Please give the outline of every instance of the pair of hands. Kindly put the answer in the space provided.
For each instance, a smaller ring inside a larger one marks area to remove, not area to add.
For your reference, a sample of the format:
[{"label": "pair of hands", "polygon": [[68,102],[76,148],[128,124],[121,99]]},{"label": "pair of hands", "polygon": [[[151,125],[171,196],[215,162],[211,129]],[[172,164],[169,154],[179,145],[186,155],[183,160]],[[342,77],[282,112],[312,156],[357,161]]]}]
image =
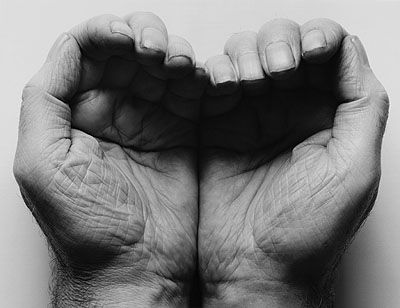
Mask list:
[{"label": "pair of hands", "polygon": [[323,307],[329,305],[331,282],[335,266],[346,245],[370,210],[376,196],[380,174],[380,148],[387,115],[388,97],[370,69],[364,49],[357,37],[350,36],[335,22],[323,19],[313,20],[301,26],[291,21],[279,19],[267,23],[257,32],[239,32],[228,39],[223,54],[211,58],[203,65],[196,63],[191,45],[181,37],[169,35],[163,22],[153,14],[140,12],[121,18],[109,15],[94,18],[61,35],[52,48],[44,65],[24,89],[18,145],[14,167],[14,172],[24,199],[46,235],[56,256],[57,267],[53,298],[55,306],[78,307],[95,306],[118,307],[195,305],[196,293],[205,306]]}]

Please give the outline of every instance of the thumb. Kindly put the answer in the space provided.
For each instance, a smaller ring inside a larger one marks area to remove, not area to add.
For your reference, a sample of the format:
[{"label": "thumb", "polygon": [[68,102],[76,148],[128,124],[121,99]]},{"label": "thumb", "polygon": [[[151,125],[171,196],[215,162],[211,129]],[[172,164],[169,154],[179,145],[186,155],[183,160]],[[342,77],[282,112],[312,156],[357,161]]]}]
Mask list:
[{"label": "thumb", "polygon": [[385,90],[375,76],[370,67],[365,50],[360,41],[356,36],[347,36],[342,43],[341,49],[338,54],[337,62],[336,83],[336,94],[340,104],[336,112],[332,134],[332,144],[335,151],[340,157],[346,160],[345,164],[360,162],[362,167],[369,166],[376,169],[376,164],[380,162],[380,150],[388,114],[389,100]]},{"label": "thumb", "polygon": [[[14,166],[14,171],[18,181],[18,176],[21,172],[25,175],[38,168],[37,163],[58,163],[63,161],[70,145],[71,128],[70,123],[71,114],[70,109],[66,102],[73,96],[78,88],[80,75],[80,56],[79,47],[75,40],[68,34],[62,34],[53,46],[44,64],[40,70],[28,83],[24,89],[22,97],[18,143]],[[56,166],[47,165],[48,169]]]},{"label": "thumb", "polygon": [[26,93],[29,99],[30,88],[37,88],[58,99],[63,101],[67,101],[74,95],[78,88],[80,79],[80,62],[81,54],[79,46],[77,42],[71,34],[63,33],[58,38],[51,48],[44,64],[39,71],[28,83],[23,94],[23,100]]}]

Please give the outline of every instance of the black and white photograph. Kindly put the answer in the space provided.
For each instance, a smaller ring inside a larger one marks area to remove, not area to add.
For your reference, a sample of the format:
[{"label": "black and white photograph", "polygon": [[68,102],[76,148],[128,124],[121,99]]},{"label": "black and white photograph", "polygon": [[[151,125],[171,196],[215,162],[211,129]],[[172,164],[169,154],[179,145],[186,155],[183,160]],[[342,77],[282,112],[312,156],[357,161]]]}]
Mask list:
[{"label": "black and white photograph", "polygon": [[0,0],[1,117],[0,168],[0,307],[11,308],[137,308],[146,307],[241,308],[400,308],[400,1],[288,0],[86,0],[23,0]]}]

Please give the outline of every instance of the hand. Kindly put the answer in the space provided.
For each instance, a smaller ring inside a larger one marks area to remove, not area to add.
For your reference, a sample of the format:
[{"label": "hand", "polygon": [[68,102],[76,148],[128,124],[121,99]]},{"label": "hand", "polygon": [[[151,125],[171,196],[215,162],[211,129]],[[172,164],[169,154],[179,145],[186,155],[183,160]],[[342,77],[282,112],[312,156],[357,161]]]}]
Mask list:
[{"label": "hand", "polygon": [[109,15],[94,18],[61,35],[53,47],[43,67],[24,89],[18,146],[14,167],[14,172],[25,200],[48,238],[56,256],[58,269],[53,295],[56,306],[130,306],[186,304],[189,284],[196,268],[197,194],[196,146],[197,142],[196,120],[200,101],[206,82],[205,70],[195,68],[194,55],[190,44],[180,37],[168,35],[164,23],[156,16],[149,13],[135,13],[124,19]]},{"label": "hand", "polygon": [[380,148],[388,110],[388,97],[369,66],[365,52],[358,38],[349,35],[336,23],[324,19],[311,21],[300,27],[292,21],[276,20],[266,23],[258,33],[246,32],[233,35],[225,45],[225,54],[208,59],[206,66],[211,76],[212,85],[204,102],[204,114],[210,118],[202,124],[202,141],[200,191],[199,256],[200,268],[205,286],[205,303],[212,306],[313,307],[329,306],[331,282],[335,267],[343,250],[370,210],[375,200],[380,174]]}]

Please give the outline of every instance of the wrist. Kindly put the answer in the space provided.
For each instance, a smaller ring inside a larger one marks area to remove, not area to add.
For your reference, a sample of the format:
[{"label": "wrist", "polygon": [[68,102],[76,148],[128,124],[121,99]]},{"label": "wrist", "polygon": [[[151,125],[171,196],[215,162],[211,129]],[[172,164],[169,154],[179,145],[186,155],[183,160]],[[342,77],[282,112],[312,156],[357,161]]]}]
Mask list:
[{"label": "wrist", "polygon": [[329,308],[333,307],[333,299],[332,285],[313,284],[301,285],[277,283],[269,281],[267,282],[253,281],[252,280],[240,282],[227,282],[215,284],[206,284],[206,292],[204,302],[206,307],[259,307],[282,308]]},{"label": "wrist", "polygon": [[135,266],[130,267],[114,265],[106,268],[87,269],[83,270],[75,268],[68,268],[57,266],[54,272],[52,291],[52,299],[54,307],[146,307],[154,306],[161,307],[182,307],[187,306],[188,298],[188,290],[187,283],[181,281],[174,281],[169,278],[161,276],[155,273],[135,268]]}]

